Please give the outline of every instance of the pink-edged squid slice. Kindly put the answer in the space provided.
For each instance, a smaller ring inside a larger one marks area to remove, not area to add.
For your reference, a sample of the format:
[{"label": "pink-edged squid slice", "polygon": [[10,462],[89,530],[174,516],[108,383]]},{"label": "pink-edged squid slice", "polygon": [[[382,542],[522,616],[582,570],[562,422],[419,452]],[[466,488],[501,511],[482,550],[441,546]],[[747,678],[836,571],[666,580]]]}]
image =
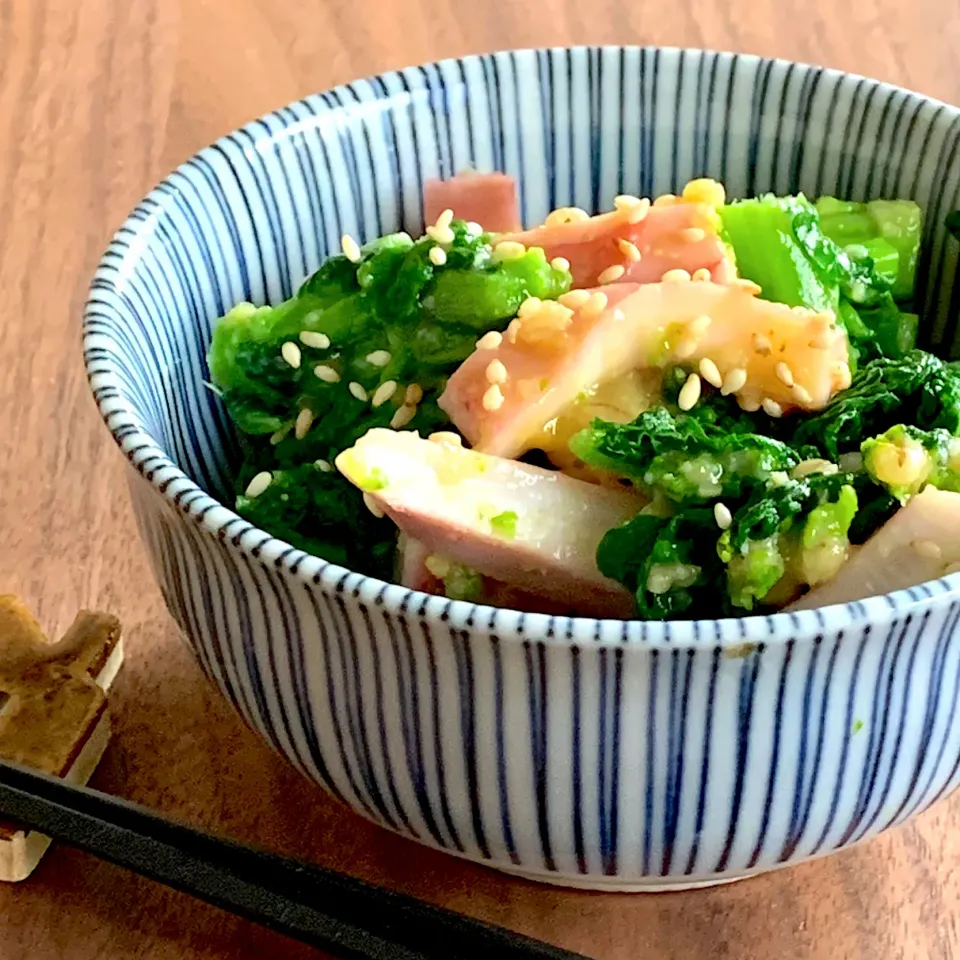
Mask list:
[{"label": "pink-edged squid slice", "polygon": [[591,287],[607,282],[603,273],[611,268],[623,268],[622,274],[610,280],[614,282],[650,283],[659,282],[667,270],[682,269],[692,274],[699,270],[709,271],[710,279],[718,283],[729,283],[738,276],[728,248],[717,232],[718,216],[715,210],[703,203],[678,202],[671,205],[650,207],[642,219],[632,223],[630,210],[625,209],[564,223],[546,223],[528,230],[498,236],[496,241],[516,241],[527,247],[542,247],[548,259],[562,257],[569,262],[575,288]]},{"label": "pink-edged squid slice", "polygon": [[427,224],[434,223],[444,210],[451,209],[455,218],[479,223],[487,233],[520,230],[520,217],[516,181],[512,176],[497,172],[485,174],[466,172],[445,180],[427,180],[423,186],[424,218]]},{"label": "pink-edged squid slice", "polygon": [[820,410],[838,390],[849,386],[848,345],[844,331],[836,326],[833,315],[760,300],[755,285],[740,280],[731,285],[675,280],[654,284],[615,284],[565,295],[558,304],[545,304],[547,320],[560,318],[554,332],[545,336],[543,318],[529,314],[514,321],[504,337],[486,337],[450,378],[438,403],[476,450],[512,458],[535,446],[544,429],[580,397],[633,371],[681,364],[698,371],[701,360],[709,361],[709,375],[727,392],[735,395],[745,410],[767,409],[773,417],[795,410]]},{"label": "pink-edged squid slice", "polygon": [[[511,587],[585,615],[624,618],[633,615],[633,596],[622,585],[603,576],[596,567],[596,549],[605,532],[634,516],[645,502],[628,491],[599,487],[560,473],[468,450],[452,442],[421,439],[416,433],[375,428],[335,459],[341,473],[367,495],[368,502],[394,521],[403,534],[430,552]],[[415,557],[405,575],[415,576]]]}]

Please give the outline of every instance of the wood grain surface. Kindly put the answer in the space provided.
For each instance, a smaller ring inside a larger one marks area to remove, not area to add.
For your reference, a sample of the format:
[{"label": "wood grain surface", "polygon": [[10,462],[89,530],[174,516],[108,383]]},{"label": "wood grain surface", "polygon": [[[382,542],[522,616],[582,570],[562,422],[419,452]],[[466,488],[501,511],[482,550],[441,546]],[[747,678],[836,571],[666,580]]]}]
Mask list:
[{"label": "wood grain surface", "polygon": [[[849,852],[762,878],[706,892],[641,896],[578,894],[517,881],[418,847],[367,824],[300,778],[243,726],[206,684],[174,629],[148,571],[128,506],[121,461],[88,396],[80,359],[79,321],[87,283],[102,247],[128,210],[166,170],[218,135],[274,106],[349,78],[428,59],[509,46],[612,42],[708,46],[812,61],[894,81],[948,101],[960,102],[960,7],[957,0],[920,0],[912,9],[894,0],[667,0],[516,1],[512,0],[144,0],[0,0],[0,354],[0,590],[22,593],[56,636],[82,605],[117,612],[126,627],[128,662],[115,687],[116,737],[93,783],[102,788],[239,839],[314,860],[552,941],[601,960],[771,957],[874,960],[960,957],[960,795],[907,825]],[[55,849],[28,883],[0,889],[0,956],[3,960],[318,957],[316,952],[69,849]]]}]

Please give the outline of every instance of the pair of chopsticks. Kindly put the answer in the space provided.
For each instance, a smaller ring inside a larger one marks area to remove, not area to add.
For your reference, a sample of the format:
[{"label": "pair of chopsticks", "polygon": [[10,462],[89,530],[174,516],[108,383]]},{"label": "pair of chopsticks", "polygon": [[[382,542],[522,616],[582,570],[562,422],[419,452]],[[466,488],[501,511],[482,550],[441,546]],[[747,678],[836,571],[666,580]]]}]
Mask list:
[{"label": "pair of chopsticks", "polygon": [[585,960],[585,957],[355,879],[345,875],[263,852],[168,820],[140,806],[84,787],[79,787],[17,765],[0,761],[0,816],[13,819],[48,836],[348,960],[544,960]]}]

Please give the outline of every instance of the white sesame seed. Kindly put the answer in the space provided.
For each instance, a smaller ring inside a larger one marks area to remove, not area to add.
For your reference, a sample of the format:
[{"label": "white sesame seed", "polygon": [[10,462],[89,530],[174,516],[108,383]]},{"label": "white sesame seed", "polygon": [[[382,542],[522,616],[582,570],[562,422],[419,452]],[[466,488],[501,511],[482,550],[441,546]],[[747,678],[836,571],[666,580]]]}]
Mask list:
[{"label": "white sesame seed", "polygon": [[295,369],[299,368],[301,364],[301,352],[297,344],[291,341],[286,341],[281,348],[281,353],[282,357],[287,364]]},{"label": "white sesame seed", "polygon": [[429,435],[428,439],[434,443],[450,445],[458,447],[462,447],[462,439],[460,435],[451,431],[438,431]]},{"label": "white sesame seed", "polygon": [[388,380],[378,386],[373,395],[372,400],[372,405],[375,409],[380,406],[391,398],[396,392],[398,388],[398,383],[394,380]]},{"label": "white sesame seed", "polygon": [[622,211],[628,224],[635,225],[643,221],[648,214],[652,204],[648,198],[640,198],[637,203],[631,204]]},{"label": "white sesame seed", "polygon": [[679,393],[678,400],[678,405],[681,411],[686,411],[692,409],[696,404],[700,397],[702,387],[700,377],[695,373],[691,373],[684,384]]},{"label": "white sesame seed", "polygon": [[384,517],[384,512],[377,501],[370,494],[365,492],[363,495],[363,501],[371,513],[378,519]]},{"label": "white sesame seed", "polygon": [[699,366],[699,370],[701,377],[713,386],[718,388],[722,386],[723,380],[722,376],[715,362],[711,359],[705,357],[700,360]]},{"label": "white sesame seed", "polygon": [[517,313],[517,317],[524,318],[540,311],[543,304],[541,299],[537,297],[531,296],[526,299],[521,303]]},{"label": "white sesame seed", "polygon": [[590,298],[588,291],[581,289],[572,290],[562,295],[558,298],[558,302],[570,309],[576,310],[584,306]]},{"label": "white sesame seed", "polygon": [[639,262],[641,259],[641,254],[637,246],[631,241],[625,238],[621,238],[617,240],[618,248],[630,262]]},{"label": "white sesame seed", "polygon": [[642,202],[641,198],[634,195],[619,195],[614,198],[614,207],[618,210],[629,210]]},{"label": "white sesame seed", "polygon": [[587,318],[599,316],[608,306],[608,299],[605,293],[599,291],[590,295],[587,301],[581,309],[581,314]]},{"label": "white sesame seed", "polygon": [[678,341],[674,349],[674,355],[679,359],[686,359],[692,356],[696,351],[699,345],[698,340],[690,336],[683,336]]},{"label": "white sesame seed", "polygon": [[797,479],[816,474],[833,475],[839,473],[839,467],[831,461],[820,458],[809,458],[798,463],[791,472],[792,476]]},{"label": "white sesame seed", "polygon": [[333,471],[333,465],[328,461],[324,459],[318,459],[314,461],[314,466],[322,472],[328,473]]},{"label": "white sesame seed", "polygon": [[680,231],[682,238],[688,242],[693,243],[703,241],[706,237],[706,232],[702,228],[696,227],[689,227]]},{"label": "white sesame seed", "polygon": [[275,446],[280,444],[289,434],[293,428],[293,424],[288,423],[271,435],[269,441],[271,445]]},{"label": "white sesame seed", "polygon": [[349,392],[358,400],[365,403],[368,399],[368,394],[365,388],[359,383],[355,381],[351,381],[348,385]]},{"label": "white sesame seed", "polygon": [[254,476],[248,485],[245,491],[245,496],[250,499],[260,496],[270,485],[272,481],[272,473],[267,471],[263,471]]},{"label": "white sesame seed", "polygon": [[501,261],[518,259],[522,257],[526,254],[526,247],[521,243],[517,241],[502,241],[494,246],[493,253],[495,258]]},{"label": "white sesame seed", "polygon": [[930,559],[940,559],[942,555],[941,547],[936,542],[929,540],[921,540],[919,541],[914,541],[912,545],[916,553],[921,556]]},{"label": "white sesame seed", "polygon": [[417,383],[413,383],[408,385],[405,392],[405,403],[414,406],[419,403],[423,396],[423,389],[421,385]]},{"label": "white sesame seed", "polygon": [[612,283],[620,279],[626,273],[624,265],[615,264],[608,267],[599,274],[597,280],[598,284],[605,284]]},{"label": "white sesame seed", "polygon": [[586,211],[576,207],[557,208],[549,214],[543,223],[548,226],[553,226],[576,222],[582,222],[591,218]]},{"label": "white sesame seed", "polygon": [[330,365],[320,364],[314,367],[314,375],[326,383],[337,383],[340,379],[340,374]]},{"label": "white sesame seed", "polygon": [[414,417],[417,409],[415,405],[405,404],[396,410],[390,422],[390,426],[395,429],[399,429],[407,425]]},{"label": "white sesame seed", "polygon": [[759,333],[753,333],[753,345],[755,351],[763,355],[768,355],[772,349],[772,344],[769,338]]},{"label": "white sesame seed", "polygon": [[451,244],[455,241],[455,236],[452,230],[448,227],[444,227],[432,225],[426,228],[425,233],[438,244]]},{"label": "white sesame seed", "polygon": [[507,382],[508,374],[505,366],[499,359],[495,359],[486,367],[486,379],[491,384],[502,384]]},{"label": "white sesame seed", "polygon": [[489,331],[478,340],[476,344],[476,348],[482,350],[494,350],[500,347],[504,336],[499,331]]},{"label": "white sesame seed", "polygon": [[724,378],[721,393],[725,396],[736,392],[743,388],[747,380],[747,371],[743,368],[733,368],[729,370]]},{"label": "white sesame seed", "polygon": [[709,282],[713,279],[711,272],[708,268],[702,267],[694,271],[691,278],[693,281],[700,282]]},{"label": "white sesame seed", "polygon": [[454,216],[453,209],[448,208],[441,212],[436,221],[436,226],[439,228],[449,228]]},{"label": "white sesame seed", "polygon": [[732,515],[730,509],[724,504],[719,502],[714,505],[714,516],[718,527],[722,530],[728,529],[732,522]]},{"label": "white sesame seed", "polygon": [[474,221],[469,221],[466,225],[466,229],[468,233],[474,236],[478,236],[484,233],[483,227],[478,223]]},{"label": "white sesame seed", "polygon": [[750,280],[741,278],[733,281],[733,285],[743,290],[752,295],[756,295],[761,292],[762,288],[754,282]]},{"label": "white sesame seed", "polygon": [[304,407],[299,413],[295,422],[294,434],[297,440],[302,440],[307,435],[314,421],[314,413],[310,408]]},{"label": "white sesame seed", "polygon": [[661,278],[662,282],[683,282],[690,281],[692,278],[690,273],[684,269],[680,268],[675,268],[665,272]]},{"label": "white sesame seed", "polygon": [[559,271],[570,271],[570,263],[568,259],[562,256],[558,256],[553,258],[550,262],[552,268]]},{"label": "white sesame seed", "polygon": [[317,349],[327,349],[330,345],[330,340],[328,336],[322,333],[308,330],[304,330],[299,333],[299,339],[305,346]]},{"label": "white sesame seed", "polygon": [[344,234],[341,238],[341,247],[343,252],[347,259],[355,263],[360,261],[362,255],[360,248],[356,240],[350,234]]},{"label": "white sesame seed", "polygon": [[794,378],[791,368],[783,361],[779,361],[775,367],[775,372],[778,379],[788,387],[792,387],[794,384]]},{"label": "white sesame seed", "polygon": [[446,252],[440,246],[434,246],[429,251],[428,256],[431,262],[436,266],[443,266],[447,260]]},{"label": "white sesame seed", "polygon": [[367,363],[380,368],[387,366],[392,359],[392,355],[389,351],[381,349],[372,352],[366,355],[365,359]]},{"label": "white sesame seed", "polygon": [[482,400],[482,405],[485,410],[491,412],[501,409],[505,400],[499,385],[493,384],[484,392]]},{"label": "white sesame seed", "polygon": [[804,406],[812,406],[812,397],[808,390],[799,384],[794,384],[791,391],[794,398],[798,403]]},{"label": "white sesame seed", "polygon": [[759,400],[754,397],[749,397],[739,396],[737,399],[738,404],[743,411],[752,413],[758,411],[761,405]]},{"label": "white sesame seed", "polygon": [[762,400],[761,405],[764,411],[772,418],[781,418],[783,411],[779,403],[768,397]]}]

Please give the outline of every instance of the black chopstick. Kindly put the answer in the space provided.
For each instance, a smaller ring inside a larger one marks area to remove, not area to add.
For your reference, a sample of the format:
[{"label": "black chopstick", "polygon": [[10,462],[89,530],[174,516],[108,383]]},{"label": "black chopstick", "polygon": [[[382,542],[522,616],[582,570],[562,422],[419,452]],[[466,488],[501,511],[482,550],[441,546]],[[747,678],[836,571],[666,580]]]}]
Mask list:
[{"label": "black chopstick", "polygon": [[0,760],[0,816],[13,819],[48,836],[348,960],[533,960],[586,960],[582,956],[338,873],[264,852],[168,820],[138,805]]}]

